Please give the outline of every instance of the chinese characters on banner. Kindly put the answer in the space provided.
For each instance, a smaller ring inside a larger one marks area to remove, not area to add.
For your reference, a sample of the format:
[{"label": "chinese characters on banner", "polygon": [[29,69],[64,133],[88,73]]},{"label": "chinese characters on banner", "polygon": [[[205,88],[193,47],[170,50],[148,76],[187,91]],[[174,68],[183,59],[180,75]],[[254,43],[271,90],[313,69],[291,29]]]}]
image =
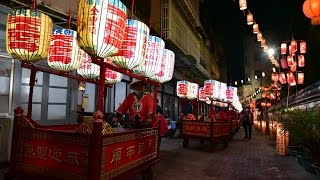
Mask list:
[{"label": "chinese characters on banner", "polygon": [[82,53],[81,53],[78,45],[77,44],[76,38],[77,36],[77,32],[70,29],[66,29],[58,28],[53,31],[53,34],[51,39],[49,52],[48,57],[48,64],[50,67],[58,70],[67,72],[78,69],[80,67],[82,60]]},{"label": "chinese characters on banner", "polygon": [[149,30],[148,26],[141,22],[133,19],[128,19],[127,22],[125,29],[125,33],[121,48],[120,48],[118,53],[113,55],[109,58],[113,63],[120,67],[122,67],[130,70],[136,67],[141,64],[145,64],[145,56],[147,43],[147,39],[149,35]]},{"label": "chinese characters on banner", "polygon": [[126,21],[126,8],[124,4],[119,0],[79,0],[78,19],[78,42],[79,46],[83,48],[88,54],[104,58],[111,55],[117,53],[121,46],[121,43],[124,37]]},{"label": "chinese characters on banner", "polygon": [[87,163],[87,159],[84,159],[84,154],[82,146],[65,143],[61,143],[50,141],[39,139],[26,139],[24,143],[23,150],[23,157],[22,162],[37,167],[54,169],[59,170],[64,172],[75,173],[81,173],[81,166]]},{"label": "chinese characters on banner", "polygon": [[219,81],[213,80],[205,80],[204,85],[206,96],[210,98],[219,99],[220,97],[220,91],[221,85]]},{"label": "chinese characters on banner", "polygon": [[79,69],[77,69],[77,73],[82,76],[89,79],[95,79],[99,77],[100,75],[100,66],[93,63],[91,58],[88,54],[83,51],[82,52],[82,60],[81,65]]},{"label": "chinese characters on banner", "polygon": [[34,62],[47,57],[50,37],[52,30],[52,20],[46,15],[35,10],[25,9],[21,9],[17,10],[11,10],[8,15],[6,37],[6,42],[7,52],[14,58],[27,62]]},{"label": "chinese characters on banner", "polygon": [[190,123],[184,122],[182,125],[182,134],[187,135],[194,135],[204,137],[210,137],[210,125],[207,123]]}]

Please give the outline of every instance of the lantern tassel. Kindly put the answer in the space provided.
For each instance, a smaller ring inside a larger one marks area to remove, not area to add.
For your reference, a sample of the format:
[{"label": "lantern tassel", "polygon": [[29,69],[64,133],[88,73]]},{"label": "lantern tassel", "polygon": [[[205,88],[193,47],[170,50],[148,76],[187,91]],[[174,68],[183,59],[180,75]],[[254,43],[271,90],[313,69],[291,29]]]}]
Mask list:
[{"label": "lantern tassel", "polygon": [[72,13],[71,9],[70,11],[69,9],[68,17],[68,21],[67,24],[68,22],[68,27],[66,28],[71,29],[71,21],[72,17],[71,19]]},{"label": "lantern tassel", "polygon": [[131,10],[130,19],[133,19],[133,15],[134,5],[134,0],[131,0]]}]

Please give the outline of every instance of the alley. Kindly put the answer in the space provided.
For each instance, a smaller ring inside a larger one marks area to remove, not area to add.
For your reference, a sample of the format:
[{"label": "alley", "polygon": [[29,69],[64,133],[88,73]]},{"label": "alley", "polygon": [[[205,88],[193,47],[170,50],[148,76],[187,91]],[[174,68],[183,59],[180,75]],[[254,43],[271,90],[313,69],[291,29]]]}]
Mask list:
[{"label": "alley", "polygon": [[155,171],[155,180],[213,180],[217,179],[221,180],[230,179],[298,179],[308,180],[317,179],[314,175],[305,172],[303,168],[299,166],[294,158],[288,156],[284,157],[276,154],[275,149],[275,142],[270,140],[268,136],[264,135],[253,129],[253,136],[251,140],[243,140],[244,134],[242,129],[234,136],[234,140],[230,142],[228,147],[225,150],[222,145],[217,145],[212,152],[208,152],[208,143],[202,145],[196,140],[190,142],[189,148],[187,149],[182,148],[182,139],[164,139],[161,145],[161,160],[154,169]]}]

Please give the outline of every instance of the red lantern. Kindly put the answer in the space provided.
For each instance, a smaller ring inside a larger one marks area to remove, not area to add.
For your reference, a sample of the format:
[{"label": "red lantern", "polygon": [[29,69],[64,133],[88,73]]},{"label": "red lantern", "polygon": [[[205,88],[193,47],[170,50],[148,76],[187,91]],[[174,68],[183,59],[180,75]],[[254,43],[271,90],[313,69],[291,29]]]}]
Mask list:
[{"label": "red lantern", "polygon": [[199,90],[199,101],[203,101],[204,102],[208,100],[205,94],[205,92],[204,87],[200,87]]},{"label": "red lantern", "polygon": [[293,64],[293,58],[290,54],[288,57],[287,55],[287,62],[288,66],[292,66]]},{"label": "red lantern", "polygon": [[177,92],[177,96],[181,98],[186,98],[188,94],[188,92],[189,82],[187,81],[178,81],[177,84],[177,90],[176,90]]},{"label": "red lantern", "polygon": [[240,10],[243,10],[247,9],[247,1],[245,0],[239,0],[239,4]]},{"label": "red lantern", "polygon": [[306,53],[306,42],[302,41],[301,43],[300,41],[300,53],[302,54]]},{"label": "red lantern", "polygon": [[259,29],[259,25],[258,24],[254,24],[253,27],[253,33],[256,34],[260,32]]},{"label": "red lantern", "polygon": [[294,61],[291,67],[290,65],[290,71],[292,72],[296,72],[297,68],[297,63],[295,62]]},{"label": "red lantern", "polygon": [[252,13],[248,13],[250,14],[247,14],[247,23],[248,25],[252,25],[254,22],[253,14]]},{"label": "red lantern", "polygon": [[305,60],[304,55],[299,55],[298,58],[298,66],[300,67],[304,67],[305,65]]},{"label": "red lantern", "polygon": [[277,73],[272,73],[271,79],[273,80],[271,81],[274,81],[275,84],[279,79],[279,78]]},{"label": "red lantern", "polygon": [[287,81],[289,85],[290,83],[290,86],[295,86],[296,84],[295,77],[292,72],[288,72],[290,73],[287,73]]},{"label": "red lantern", "polygon": [[282,43],[281,46],[281,54],[284,55],[287,53],[287,44],[286,43]]},{"label": "red lantern", "polygon": [[295,55],[297,51],[297,47],[298,49],[297,45],[297,41],[293,40],[291,42],[291,55]]},{"label": "red lantern", "polygon": [[279,80],[281,84],[285,84],[286,82],[286,77],[284,73],[280,73],[279,76]]},{"label": "red lantern", "polygon": [[215,80],[205,80],[204,85],[205,92],[207,97],[217,99],[219,99],[220,95],[219,92],[220,94],[220,82]]},{"label": "red lantern", "polygon": [[281,63],[282,69],[284,69],[288,68],[287,59],[284,57],[281,58]]},{"label": "red lantern", "polygon": [[319,25],[320,23],[320,1],[318,0],[306,0],[303,5],[303,11],[306,17],[311,18],[311,24],[315,25]]},{"label": "red lantern", "polygon": [[298,73],[297,82],[297,84],[304,84],[304,73]]}]

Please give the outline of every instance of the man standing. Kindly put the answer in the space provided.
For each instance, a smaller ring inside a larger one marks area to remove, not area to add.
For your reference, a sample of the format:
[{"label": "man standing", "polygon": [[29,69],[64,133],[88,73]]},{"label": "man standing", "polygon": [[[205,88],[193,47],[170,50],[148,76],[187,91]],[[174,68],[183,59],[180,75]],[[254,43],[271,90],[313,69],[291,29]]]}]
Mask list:
[{"label": "man standing", "polygon": [[[253,113],[251,112],[249,107],[246,107],[241,113],[241,117],[242,125],[244,129],[245,133],[245,135],[244,139],[249,138],[247,139],[251,139],[251,135],[253,122]],[[248,129],[249,131],[249,137],[248,134]]]}]

